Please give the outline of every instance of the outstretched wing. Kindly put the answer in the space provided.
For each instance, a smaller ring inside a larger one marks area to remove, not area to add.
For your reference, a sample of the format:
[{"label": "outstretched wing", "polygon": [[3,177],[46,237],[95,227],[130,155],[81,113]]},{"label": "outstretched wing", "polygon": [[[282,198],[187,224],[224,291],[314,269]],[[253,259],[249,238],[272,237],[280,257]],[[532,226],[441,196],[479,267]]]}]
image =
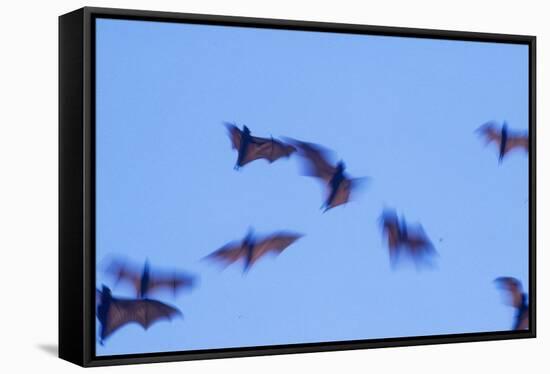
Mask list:
[{"label": "outstretched wing", "polygon": [[406,239],[402,243],[404,247],[415,260],[427,260],[427,257],[436,254],[435,248],[421,225],[416,225],[408,228],[408,234]]},{"label": "outstretched wing", "polygon": [[504,152],[505,154],[515,149],[522,149],[526,152],[530,151],[529,150],[529,140],[528,135],[512,135],[507,138],[506,146]]},{"label": "outstretched wing", "polygon": [[491,121],[484,124],[476,130],[481,134],[484,138],[487,144],[494,142],[498,146],[500,146],[501,140],[501,132],[498,128],[496,121]]},{"label": "outstretched wing", "polygon": [[164,288],[170,289],[175,293],[182,288],[191,288],[194,284],[195,278],[189,275],[180,273],[181,274],[175,274],[168,276],[152,276],[149,281],[148,292]]},{"label": "outstretched wing", "polygon": [[301,155],[307,160],[306,166],[304,171],[305,175],[321,178],[325,183],[329,183],[331,179],[336,172],[336,168],[331,161],[332,157],[332,152],[325,148],[316,144],[299,141],[297,140],[289,139],[300,151]]},{"label": "outstretched wing", "polygon": [[252,136],[251,141],[248,145],[246,153],[239,166],[243,166],[257,159],[265,159],[271,163],[283,157],[288,157],[297,150],[292,146],[271,138],[263,138]]},{"label": "outstretched wing", "polygon": [[256,261],[268,253],[272,252],[278,255],[284,251],[288,247],[304,235],[300,234],[285,232],[280,232],[269,236],[262,240],[257,243],[252,254],[250,261],[250,265],[254,264]]},{"label": "outstretched wing", "polygon": [[114,332],[126,324],[134,322],[140,324],[144,329],[148,329],[151,325],[160,320],[170,320],[175,317],[183,314],[176,308],[156,300],[146,299],[120,299],[112,298],[104,321],[102,321],[102,331],[101,338],[104,339],[108,337]]},{"label": "outstretched wing", "polygon": [[241,142],[241,135],[242,137],[241,131],[238,127],[233,124],[226,122],[223,124],[227,127],[229,137],[232,144],[232,148],[238,150],[239,150]]},{"label": "outstretched wing", "polygon": [[[345,204],[350,201],[352,191],[365,182],[369,178],[365,177],[357,178],[350,179],[346,177],[338,186],[334,193],[329,187],[328,192],[327,200],[328,203],[325,207],[325,212],[330,209],[341,205]],[[333,195],[331,201],[328,201],[331,195]]]},{"label": "outstretched wing", "polygon": [[430,240],[425,233],[422,228],[417,228],[419,229],[413,230],[409,229],[409,233],[407,239],[404,244],[409,247],[411,252],[414,253],[425,251],[429,251],[433,249],[433,245]]},{"label": "outstretched wing", "polygon": [[114,261],[106,268],[106,273],[112,275],[115,279],[115,285],[122,281],[122,282],[130,283],[135,289],[138,295],[141,287],[141,272],[126,263],[122,261]]},{"label": "outstretched wing", "polygon": [[508,296],[508,303],[512,306],[516,308],[520,308],[523,303],[523,292],[521,282],[515,278],[511,277],[498,277],[495,281],[499,287],[506,291]]},{"label": "outstretched wing", "polygon": [[231,242],[210,254],[205,258],[220,262],[226,266],[227,266],[237,261],[246,255],[246,249],[243,247],[242,242]]}]

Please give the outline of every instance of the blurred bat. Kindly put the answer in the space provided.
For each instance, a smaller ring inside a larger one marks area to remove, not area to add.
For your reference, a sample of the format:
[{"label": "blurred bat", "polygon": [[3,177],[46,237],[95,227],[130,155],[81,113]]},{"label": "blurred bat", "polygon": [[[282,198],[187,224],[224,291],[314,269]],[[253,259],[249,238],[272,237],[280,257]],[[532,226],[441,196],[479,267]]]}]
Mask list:
[{"label": "blurred bat", "polygon": [[234,124],[229,123],[225,123],[233,148],[238,151],[238,156],[236,164],[234,168],[238,169],[246,164],[258,159],[265,159],[271,163],[283,157],[288,157],[297,150],[292,146],[271,138],[263,138],[252,136],[251,132],[247,126],[243,126],[243,130],[238,129]]},{"label": "blurred bat", "polygon": [[349,178],[345,172],[345,165],[343,161],[340,161],[335,165],[330,161],[332,157],[332,152],[327,149],[315,144],[300,141],[292,139],[287,139],[300,150],[300,153],[306,161],[304,173],[305,175],[319,178],[327,187],[326,199],[321,208],[326,212],[327,210],[346,203],[350,200],[352,190],[358,186],[360,182],[367,178]]},{"label": "blurred bat", "polygon": [[181,273],[175,273],[168,275],[152,275],[150,269],[149,262],[146,261],[142,271],[137,270],[136,268],[125,261],[114,261],[107,267],[106,272],[115,277],[115,284],[121,281],[130,283],[134,288],[136,292],[136,296],[140,298],[145,298],[151,292],[161,289],[170,289],[175,295],[179,289],[192,287],[195,281],[193,276]]},{"label": "blurred bat", "polygon": [[111,291],[108,287],[103,286],[101,291],[96,289],[97,317],[100,323],[100,343],[103,345],[104,340],[117,330],[126,324],[134,322],[139,324],[146,330],[157,321],[165,319],[170,320],[177,316],[182,316],[181,312],[177,309],[173,307],[156,300],[146,299],[128,299],[116,298],[112,296]]},{"label": "blurred bat", "polygon": [[527,303],[527,295],[523,292],[521,282],[515,278],[509,277],[498,277],[495,281],[501,289],[505,290],[509,299],[508,304],[514,307],[516,311],[514,323],[512,329],[515,330],[525,330],[529,329],[529,307]]},{"label": "blurred bat", "polygon": [[256,238],[251,229],[242,241],[229,243],[206,257],[206,258],[218,261],[223,263],[227,266],[237,261],[244,260],[244,272],[246,272],[255,262],[268,253],[273,253],[277,255],[281,253],[288,247],[304,235],[287,232],[278,232],[261,239]]},{"label": "blurred bat", "polygon": [[391,264],[395,265],[400,255],[404,254],[412,258],[416,265],[423,263],[429,264],[433,256],[437,254],[433,245],[421,225],[416,225],[412,226],[408,225],[405,219],[399,219],[395,210],[385,208],[381,216],[380,220],[382,228],[382,232],[387,241]]},{"label": "blurred bat", "polygon": [[522,149],[527,153],[529,150],[529,137],[527,133],[512,133],[508,130],[506,121],[504,122],[501,129],[498,128],[498,124],[493,121],[483,124],[477,131],[486,139],[486,144],[495,143],[499,149],[499,162],[501,162],[506,154],[516,149]]}]

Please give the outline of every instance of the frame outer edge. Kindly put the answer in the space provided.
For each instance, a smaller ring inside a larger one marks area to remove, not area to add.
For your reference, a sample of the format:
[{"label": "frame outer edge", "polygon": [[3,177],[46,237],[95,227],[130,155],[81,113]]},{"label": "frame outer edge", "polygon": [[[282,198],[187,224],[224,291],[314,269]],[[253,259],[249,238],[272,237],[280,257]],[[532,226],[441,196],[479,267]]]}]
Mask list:
[{"label": "frame outer edge", "polygon": [[83,194],[82,174],[82,118],[83,106],[82,95],[83,91],[82,70],[84,59],[82,48],[83,18],[83,10],[80,9],[59,17],[59,99],[59,196],[59,222],[58,273],[59,279],[58,290],[59,294],[58,305],[59,309],[58,320],[59,357],[78,365],[83,365],[83,353],[84,343],[83,326],[85,319],[82,295],[86,285],[82,278],[84,262],[82,242],[83,237],[82,224],[84,219],[82,208]]},{"label": "frame outer edge", "polygon": [[[529,338],[536,338],[536,268],[535,264],[536,232],[536,138],[535,134],[536,114],[536,36],[530,36],[424,29],[288,20],[227,16],[91,7],[79,9],[82,13],[82,36],[81,41],[83,60],[80,72],[83,82],[81,89],[83,107],[81,113],[83,132],[81,140],[83,159],[81,164],[83,177],[80,181],[84,190],[82,197],[83,218],[82,225],[83,263],[81,268],[80,287],[84,321],[80,326],[81,336],[81,361],[76,363],[83,366],[97,366],[227,358],[299,353],[423,345]],[[395,339],[329,342],[308,344],[292,344],[288,345],[195,351],[169,352],[114,356],[95,357],[95,313],[91,306],[95,306],[95,264],[93,211],[95,202],[93,194],[94,170],[94,102],[95,78],[93,71],[95,58],[92,39],[94,31],[93,24],[95,17],[188,23],[216,24],[220,25],[360,34],[382,35],[519,44],[529,45],[529,113],[531,142],[530,159],[530,249],[530,285],[531,323],[529,331],[508,331],[410,337]]]}]

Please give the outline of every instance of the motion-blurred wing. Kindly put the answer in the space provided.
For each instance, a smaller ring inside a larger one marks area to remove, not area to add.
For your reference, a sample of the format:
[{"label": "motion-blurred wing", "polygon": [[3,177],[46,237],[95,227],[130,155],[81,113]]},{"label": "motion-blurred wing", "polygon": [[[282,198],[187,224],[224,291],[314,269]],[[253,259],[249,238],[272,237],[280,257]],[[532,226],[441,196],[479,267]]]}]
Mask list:
[{"label": "motion-blurred wing", "polygon": [[170,320],[177,316],[181,316],[181,312],[176,308],[155,300],[145,299],[120,299],[112,298],[104,323],[101,338],[105,339],[118,329],[126,324],[134,322],[142,326],[144,329],[148,329],[153,323],[163,319]]},{"label": "motion-blurred wing", "polygon": [[498,146],[500,146],[501,140],[501,132],[498,128],[498,125],[493,121],[486,123],[479,128],[478,128],[477,132],[481,134],[484,138],[487,144],[494,142]]},{"label": "motion-blurred wing", "polygon": [[[325,208],[325,212],[326,211],[337,206],[345,204],[350,201],[352,192],[355,189],[367,180],[368,178],[364,177],[362,178],[344,179],[339,185],[337,189],[334,193],[332,200],[329,202]],[[333,194],[329,187],[328,193],[329,197]]]},{"label": "motion-blurred wing", "polygon": [[137,294],[139,294],[141,286],[141,272],[133,268],[133,267],[122,261],[114,261],[107,267],[106,272],[111,275],[115,278],[115,285],[122,281],[129,283],[135,288]]},{"label": "motion-blurred wing", "polygon": [[[339,185],[336,190],[332,199],[325,208],[325,212],[326,211],[337,206],[342,205],[348,202],[351,194],[352,185],[352,181],[349,179],[344,179]],[[329,194],[330,196],[333,192],[329,190]]]},{"label": "motion-blurred wing", "polygon": [[272,235],[258,242],[254,248],[252,256],[250,260],[250,265],[251,265],[263,256],[271,252],[275,253],[277,255],[281,253],[288,247],[304,235],[292,233],[281,232]]},{"label": "motion-blurred wing", "polygon": [[301,152],[301,154],[307,161],[305,169],[305,175],[321,178],[325,183],[329,183],[331,179],[336,172],[336,168],[330,160],[332,159],[332,152],[325,148],[316,144],[299,141],[295,140],[290,141],[299,148]]},{"label": "motion-blurred wing", "polygon": [[499,287],[506,291],[508,295],[509,299],[508,301],[510,305],[516,308],[520,308],[523,303],[523,292],[521,282],[515,278],[511,277],[498,277],[495,281]]},{"label": "motion-blurred wing", "polygon": [[529,140],[528,135],[512,135],[514,136],[509,136],[507,140],[506,145],[504,152],[505,154],[515,149],[522,149],[526,152],[530,151],[529,150]]},{"label": "motion-blurred wing", "polygon": [[237,261],[246,255],[246,249],[243,247],[241,242],[233,242],[226,245],[212,253],[205,258],[210,259],[223,263],[226,267],[227,266]]},{"label": "motion-blurred wing", "polygon": [[275,161],[280,158],[286,157],[287,158],[294,152],[296,151],[296,148],[291,145],[287,144],[275,139],[271,139],[269,145],[269,149],[262,149],[262,151],[266,151],[262,156],[270,162],[270,163]]},{"label": "motion-blurred wing", "polygon": [[228,131],[228,133],[232,146],[233,149],[239,150],[241,142],[241,130],[237,129],[239,128],[233,124],[225,122],[224,124],[226,127]]},{"label": "motion-blurred wing", "polygon": [[148,287],[148,292],[152,292],[152,291],[165,288],[170,290],[175,293],[182,288],[191,288],[194,284],[194,277],[189,275],[180,273],[169,276],[151,276]]},{"label": "motion-blurred wing", "polygon": [[100,290],[96,289],[95,302],[96,308],[101,302],[102,294]]},{"label": "motion-blurred wing", "polygon": [[408,246],[413,253],[429,250],[433,249],[433,245],[427,236],[422,231],[415,233],[410,233],[407,239],[404,243],[407,247]]},{"label": "motion-blurred wing", "polygon": [[390,251],[390,255],[394,254],[398,248],[400,244],[400,232],[399,223],[397,215],[394,210],[385,209],[382,214],[380,220],[382,225],[382,229],[387,238],[388,247]]},{"label": "motion-blurred wing", "polygon": [[240,166],[243,166],[257,159],[265,159],[271,163],[282,157],[287,157],[296,150],[291,146],[270,138],[261,138],[252,136],[247,148],[246,153],[241,162]]},{"label": "motion-blurred wing", "polygon": [[524,312],[519,316],[515,326],[516,331],[517,330],[525,330],[529,329],[529,308],[526,308]]}]

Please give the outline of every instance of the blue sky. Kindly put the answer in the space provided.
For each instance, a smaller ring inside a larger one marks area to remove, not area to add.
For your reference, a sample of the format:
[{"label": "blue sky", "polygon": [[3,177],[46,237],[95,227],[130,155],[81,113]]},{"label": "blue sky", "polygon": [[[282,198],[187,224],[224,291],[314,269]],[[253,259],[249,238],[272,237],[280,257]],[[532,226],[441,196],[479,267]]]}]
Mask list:
[{"label": "blue sky", "polygon": [[[177,269],[197,274],[199,286],[174,298],[169,292],[152,295],[179,308],[185,318],[156,324],[147,331],[135,324],[125,326],[96,348],[99,355],[171,351],[506,330],[512,326],[513,313],[492,281],[502,275],[518,277],[528,289],[528,159],[520,152],[510,154],[499,167],[495,146],[485,146],[473,131],[487,120],[507,120],[512,130],[528,130],[528,46],[407,38],[99,19],[97,23],[96,194],[97,263],[99,270],[113,257],[123,256],[141,265],[147,257],[154,269]],[[248,125],[255,136],[287,136],[324,145],[334,150],[346,163],[350,176],[372,178],[353,202],[321,214],[322,190],[316,180],[301,176],[298,160],[256,161],[235,172],[236,153],[232,150],[222,121]],[[396,208],[408,221],[421,223],[439,252],[437,269],[420,271],[406,265],[392,271],[377,220],[385,206]],[[306,234],[278,257],[265,257],[244,276],[239,265],[224,269],[200,259],[230,241],[241,239],[251,225],[259,235],[285,229]],[[120,284],[112,290],[115,296],[132,297],[132,290]],[[98,271],[96,282],[113,287],[113,280]]]}]

